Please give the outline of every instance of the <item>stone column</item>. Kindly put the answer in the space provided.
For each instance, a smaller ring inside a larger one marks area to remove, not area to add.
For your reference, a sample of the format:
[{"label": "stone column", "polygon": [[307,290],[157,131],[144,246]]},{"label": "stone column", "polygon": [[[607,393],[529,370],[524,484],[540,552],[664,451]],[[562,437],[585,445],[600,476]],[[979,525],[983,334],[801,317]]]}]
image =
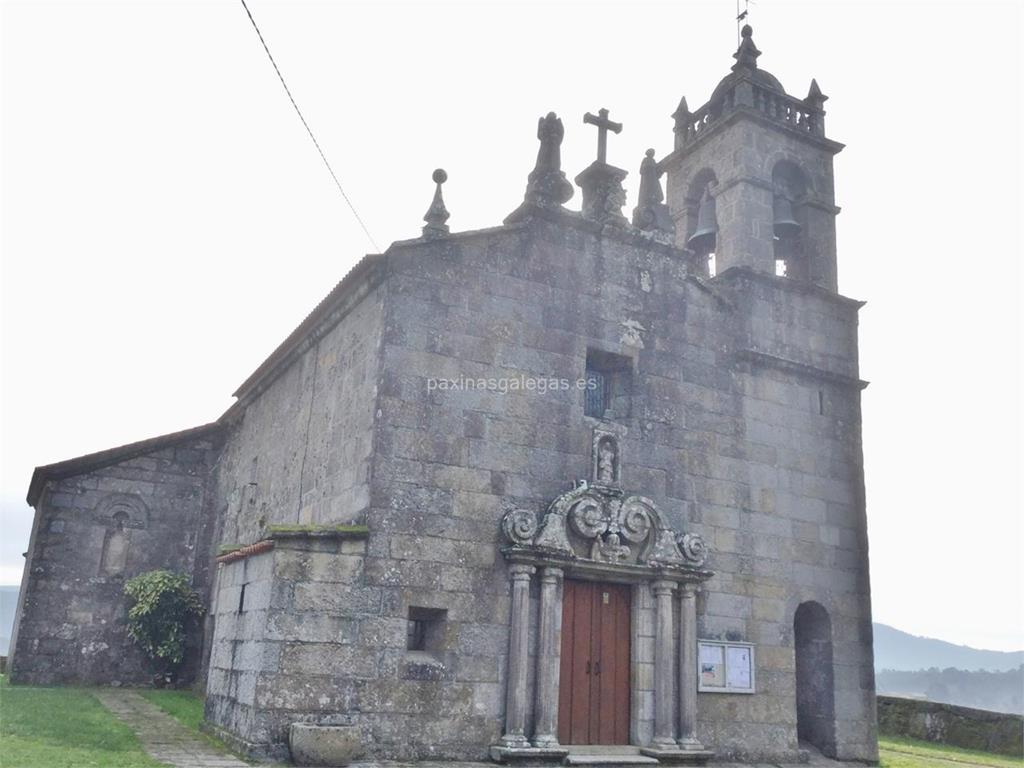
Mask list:
[{"label": "stone column", "polygon": [[660,749],[676,749],[673,724],[673,696],[674,682],[672,673],[673,651],[673,616],[672,593],[674,589],[674,583],[667,580],[656,580],[652,585],[656,606],[654,689],[655,697],[655,716],[653,746]]},{"label": "stone column", "polygon": [[527,695],[526,694],[529,650],[528,646],[529,630],[529,590],[531,575],[536,571],[532,565],[514,564],[510,568],[512,587],[512,598],[510,622],[510,641],[508,661],[505,735],[501,737],[501,745],[508,747],[527,747],[531,746],[525,735]]},{"label": "stone column", "polygon": [[696,584],[684,583],[680,585],[680,606],[679,691],[679,736],[678,743],[681,748],[688,750],[702,750],[704,746],[697,740],[697,649]]},{"label": "stone column", "polygon": [[535,729],[533,745],[539,748],[557,747],[560,670],[560,654],[562,614],[561,585],[563,574],[562,568],[543,566],[540,572],[540,607],[535,709]]}]

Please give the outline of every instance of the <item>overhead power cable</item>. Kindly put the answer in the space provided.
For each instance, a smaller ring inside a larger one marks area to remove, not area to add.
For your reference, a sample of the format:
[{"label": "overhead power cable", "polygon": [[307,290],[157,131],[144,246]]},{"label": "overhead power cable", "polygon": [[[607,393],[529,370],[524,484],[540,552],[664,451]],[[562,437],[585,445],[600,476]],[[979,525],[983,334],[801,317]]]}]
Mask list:
[{"label": "overhead power cable", "polygon": [[245,0],[241,0],[241,4],[246,12],[251,23],[286,93],[308,134],[336,185],[342,197],[376,251],[380,251],[379,247],[345,191],[309,125],[302,113],[287,84]]}]

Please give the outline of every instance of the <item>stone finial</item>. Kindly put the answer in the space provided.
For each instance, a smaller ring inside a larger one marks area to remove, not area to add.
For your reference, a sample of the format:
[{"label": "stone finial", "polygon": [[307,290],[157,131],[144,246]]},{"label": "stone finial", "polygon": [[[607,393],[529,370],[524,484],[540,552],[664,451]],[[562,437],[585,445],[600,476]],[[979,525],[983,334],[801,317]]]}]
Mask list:
[{"label": "stone finial", "polygon": [[685,127],[686,123],[691,116],[691,112],[688,107],[687,101],[685,95],[681,99],[677,108],[671,116],[675,122],[675,130],[678,132]]},{"label": "stone finial", "polygon": [[658,232],[668,235],[674,234],[674,226],[667,205],[663,204],[664,196],[660,182],[660,177],[663,173],[654,157],[655,149],[648,149],[640,167],[640,186],[638,204],[633,213],[633,225],[641,230]]},{"label": "stone finial", "polygon": [[442,184],[447,181],[447,173],[440,168],[433,171],[432,178],[436,185],[434,196],[430,207],[424,216],[426,224],[422,231],[424,237],[430,238],[442,236],[449,233],[449,228],[446,223],[450,215],[444,204],[442,193]]},{"label": "stone finial", "polygon": [[823,110],[823,104],[829,97],[823,94],[816,80],[812,79],[807,97],[804,99],[804,103],[811,109],[818,111]]},{"label": "stone finial", "polygon": [[761,54],[754,43],[752,37],[752,27],[748,24],[743,26],[741,33],[741,42],[736,52],[733,56],[737,61],[732,67],[733,72],[745,68],[754,70],[757,66],[756,61]]},{"label": "stone finial", "polygon": [[686,140],[692,118],[692,114],[689,109],[685,95],[681,99],[677,108],[671,116],[674,120],[674,148],[678,149],[682,147]]},{"label": "stone finial", "polygon": [[814,135],[824,136],[825,131],[824,120],[825,114],[824,103],[829,97],[823,94],[816,80],[812,79],[807,97],[803,100],[808,110],[807,122],[811,131]]},{"label": "stone finial", "polygon": [[528,184],[525,198],[527,202],[543,207],[557,208],[573,197],[573,189],[561,168],[560,153],[560,146],[564,136],[564,126],[554,112],[550,112],[545,116],[540,118],[538,122],[537,136],[540,143],[535,167],[528,177]]}]

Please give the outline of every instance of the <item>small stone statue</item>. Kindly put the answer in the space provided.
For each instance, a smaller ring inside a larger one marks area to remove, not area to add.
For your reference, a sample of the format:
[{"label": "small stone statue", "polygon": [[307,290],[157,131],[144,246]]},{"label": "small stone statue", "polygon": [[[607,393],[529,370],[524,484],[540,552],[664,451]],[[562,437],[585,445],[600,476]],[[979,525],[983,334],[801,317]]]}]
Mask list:
[{"label": "small stone statue", "polygon": [[640,166],[640,186],[638,204],[633,213],[633,226],[646,231],[655,231],[669,235],[674,234],[674,226],[667,205],[663,204],[664,196],[659,179],[663,172],[659,168],[652,149],[648,149]]},{"label": "small stone statue", "polygon": [[427,238],[438,237],[449,233],[449,228],[446,223],[450,215],[444,204],[442,193],[442,185],[447,179],[447,173],[442,169],[436,169],[431,176],[436,185],[434,196],[430,207],[424,217],[426,225],[423,229],[423,237]]},{"label": "small stone statue", "polygon": [[560,146],[564,136],[564,126],[554,112],[549,112],[546,116],[539,119],[537,136],[540,142],[535,169],[529,174],[526,201],[544,207],[559,207],[573,197],[573,189],[561,169]]},{"label": "small stone statue", "polygon": [[612,484],[615,480],[615,463],[616,457],[614,448],[610,441],[606,440],[601,442],[598,451],[598,482],[604,484]]},{"label": "small stone statue", "polygon": [[630,549],[628,545],[621,544],[621,540],[619,534],[614,532],[608,532],[604,539],[598,537],[594,542],[591,548],[591,559],[596,561],[613,563],[629,559],[630,555]]},{"label": "small stone statue", "polygon": [[549,112],[545,117],[539,118],[537,136],[540,141],[540,146],[536,163],[535,170],[541,172],[560,171],[560,145],[564,137],[564,127],[561,121],[554,112]]}]

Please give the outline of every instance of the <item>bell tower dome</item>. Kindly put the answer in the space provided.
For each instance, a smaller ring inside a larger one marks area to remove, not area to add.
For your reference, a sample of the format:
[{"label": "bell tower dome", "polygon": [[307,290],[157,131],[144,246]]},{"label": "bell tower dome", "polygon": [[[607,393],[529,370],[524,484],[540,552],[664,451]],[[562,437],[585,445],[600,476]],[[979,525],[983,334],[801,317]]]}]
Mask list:
[{"label": "bell tower dome", "polygon": [[814,79],[804,100],[788,95],[779,80],[756,64],[761,53],[753,42],[751,26],[744,26],[732,71],[721,80],[706,103],[692,113],[683,97],[674,115],[675,150],[659,163],[667,175],[667,200],[676,228],[678,243],[709,259],[714,255],[714,274],[740,266],[809,282],[837,291],[835,216],[839,211],[834,202],[833,156],[844,146],[824,136],[825,97]]}]

